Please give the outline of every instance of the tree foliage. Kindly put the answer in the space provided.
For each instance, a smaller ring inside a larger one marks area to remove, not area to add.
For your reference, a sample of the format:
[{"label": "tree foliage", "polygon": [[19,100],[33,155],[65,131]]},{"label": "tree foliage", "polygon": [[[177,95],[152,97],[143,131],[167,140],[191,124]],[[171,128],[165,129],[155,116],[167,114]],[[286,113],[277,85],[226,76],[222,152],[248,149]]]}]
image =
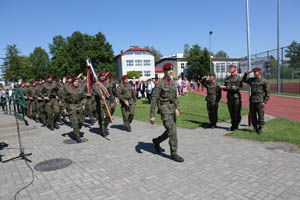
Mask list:
[{"label": "tree foliage", "polygon": [[141,71],[128,71],[127,73],[128,79],[134,79],[132,78],[139,79],[141,75]]},{"label": "tree foliage", "polygon": [[295,41],[294,41],[288,46],[288,50],[287,48],[285,56],[289,58],[288,63],[289,64],[291,68],[298,69],[299,71],[300,67],[300,43],[296,44],[298,43]]},{"label": "tree foliage", "polygon": [[26,70],[29,77],[30,78],[34,80],[37,80],[37,78],[41,77],[43,78],[49,71],[50,73],[50,60],[48,55],[46,51],[40,47],[36,47],[33,52],[29,55],[29,62],[30,62],[28,70]]},{"label": "tree foliage", "polygon": [[149,50],[155,53],[155,63],[159,61],[163,55],[162,55],[160,51],[155,49],[153,46],[145,46],[144,48]]},{"label": "tree foliage", "polygon": [[202,77],[203,76],[208,75],[210,66],[209,65],[210,61],[209,56],[209,52],[206,48],[202,49],[201,48],[200,46],[196,44],[189,50],[189,56],[187,57],[188,73],[188,78],[191,79],[198,79]]},{"label": "tree foliage", "polygon": [[218,58],[228,58],[228,56],[226,52],[222,50],[221,50],[217,52],[214,56]]},{"label": "tree foliage", "polygon": [[61,77],[67,75],[76,76],[81,73],[86,73],[87,69],[85,65],[86,59],[88,57],[90,58],[93,64],[95,71],[103,71],[105,72],[110,71],[114,76],[114,57],[112,47],[106,40],[105,36],[100,32],[93,36],[87,34],[83,34],[78,31],[66,38],[61,37],[63,36],[55,36],[53,39],[53,43],[49,44],[50,52],[52,56],[51,63],[52,64],[51,71],[55,72],[55,75]]}]

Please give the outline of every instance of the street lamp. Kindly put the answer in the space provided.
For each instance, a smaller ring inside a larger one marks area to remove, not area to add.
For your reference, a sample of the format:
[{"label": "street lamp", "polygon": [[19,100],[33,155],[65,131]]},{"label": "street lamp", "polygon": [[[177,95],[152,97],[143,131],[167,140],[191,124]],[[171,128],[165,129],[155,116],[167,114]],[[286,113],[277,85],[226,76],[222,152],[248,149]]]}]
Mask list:
[{"label": "street lamp", "polygon": [[212,73],[213,72],[211,62],[211,36],[213,33],[211,30],[209,33],[210,39],[209,46],[209,50],[210,64],[210,72]]}]

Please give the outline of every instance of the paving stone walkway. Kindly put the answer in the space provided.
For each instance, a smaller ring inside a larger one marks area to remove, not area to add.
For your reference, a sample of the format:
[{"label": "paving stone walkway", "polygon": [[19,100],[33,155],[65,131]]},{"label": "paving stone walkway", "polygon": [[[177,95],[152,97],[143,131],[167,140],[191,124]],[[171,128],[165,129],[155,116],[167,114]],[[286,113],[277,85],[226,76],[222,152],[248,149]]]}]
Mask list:
[{"label": "paving stone walkway", "polygon": [[[72,164],[66,168],[53,171],[45,172],[34,170],[34,183],[18,195],[16,199],[25,200],[66,200],[104,199],[119,200],[144,200],[148,199],[163,200],[190,200],[194,199],[205,200],[219,199],[240,200],[248,199],[259,200],[270,200],[274,199],[287,200],[300,200],[300,154],[287,152],[273,147],[274,143],[260,143],[237,139],[225,136],[229,123],[219,124],[219,129],[206,129],[200,128],[193,130],[178,128],[179,154],[185,159],[185,163],[177,163],[169,159],[169,149],[168,142],[164,142],[161,146],[165,151],[160,155],[155,154],[151,140],[163,132],[163,126],[136,121],[132,122],[133,132],[129,133],[122,130],[122,120],[115,116],[110,128],[111,135],[106,139],[98,135],[97,126],[83,127],[84,137],[89,141],[79,144],[71,144],[68,134],[72,129],[66,125],[53,132],[29,120],[29,127],[21,123],[20,127],[25,153],[32,153],[30,166],[34,166],[41,162],[51,159],[63,158],[72,160]],[[5,163],[0,163],[0,200],[6,200],[13,199],[16,192],[32,181],[31,171],[22,159]],[[0,112],[0,141],[10,145],[0,151],[3,160],[19,155],[17,136],[14,117]]]}]

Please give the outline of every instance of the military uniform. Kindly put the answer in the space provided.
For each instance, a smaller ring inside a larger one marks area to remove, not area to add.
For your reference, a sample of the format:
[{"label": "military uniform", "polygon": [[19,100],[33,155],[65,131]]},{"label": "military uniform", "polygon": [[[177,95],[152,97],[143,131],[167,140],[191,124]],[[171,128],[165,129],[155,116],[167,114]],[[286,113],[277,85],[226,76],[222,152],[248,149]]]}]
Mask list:
[{"label": "military uniform", "polygon": [[[123,116],[123,123],[125,127],[128,132],[131,132],[131,128],[130,124],[131,124],[134,118],[135,111],[136,97],[134,94],[134,92],[130,84],[127,84],[123,82],[118,88],[117,91],[118,97],[120,100],[122,116]],[[124,103],[127,101],[128,101],[129,105],[128,106]]]},{"label": "military uniform", "polygon": [[67,110],[70,115],[70,119],[74,133],[76,136],[76,140],[77,142],[81,142],[80,137],[80,130],[83,126],[85,117],[83,107],[86,103],[86,96],[83,88],[78,86],[79,87],[75,87],[73,84],[72,86],[65,87],[65,98],[63,102],[64,108],[65,109]]},{"label": "military uniform", "polygon": [[45,105],[45,101],[42,94],[43,84],[44,83],[40,84],[41,83],[37,84],[36,88],[37,96],[38,96],[37,103],[37,108],[38,116],[40,120],[40,122],[44,125],[46,125],[46,120]]},{"label": "military uniform", "polygon": [[231,75],[225,79],[225,86],[228,87],[224,90],[227,91],[227,103],[228,109],[230,113],[231,121],[232,126],[231,129],[232,130],[238,129],[239,124],[241,120],[241,106],[242,104],[241,99],[240,88],[242,88],[242,82],[240,77],[235,74],[236,75]]},{"label": "military uniform", "polygon": [[207,94],[206,98],[207,104],[207,108],[210,124],[210,128],[215,128],[218,120],[218,102],[220,101],[221,97],[221,90],[219,86],[215,80],[213,81],[208,80],[207,82],[206,80],[205,86],[207,89]]},{"label": "military uniform", "polygon": [[[98,121],[101,133],[104,137],[108,135],[109,134],[108,129],[107,130],[108,125],[111,121],[106,108],[104,102],[101,97],[103,95],[105,98],[105,100],[109,110],[110,110],[112,104],[114,100],[113,101],[113,96],[112,91],[108,90],[107,90],[108,92],[110,96],[106,96],[103,90],[98,83],[94,83],[96,84],[93,84],[93,89],[95,97],[96,103],[96,109],[98,117]],[[102,82],[100,81],[104,86],[106,89],[108,89],[108,83],[106,82]],[[101,95],[100,90],[102,90],[102,95]]]},{"label": "military uniform", "polygon": [[47,115],[48,121],[48,122],[50,125],[50,129],[53,130],[55,129],[53,128],[59,128],[56,122],[58,121],[59,111],[59,107],[58,102],[56,98],[57,94],[57,90],[58,90],[57,86],[55,82],[45,82],[43,86],[41,94],[42,94],[42,97],[48,97],[49,99],[50,100],[45,100],[45,111]]},{"label": "military uniform", "polygon": [[[166,129],[162,135],[158,137],[153,139],[152,141],[155,147],[156,152],[158,153],[160,152],[160,148],[159,144],[168,138],[169,138],[169,141],[171,157],[174,161],[181,162],[185,161],[177,153],[178,141],[177,141],[176,118],[176,112],[179,111],[179,101],[177,95],[177,83],[169,79],[165,78],[159,81],[154,90],[151,103],[150,110],[150,122],[154,124],[154,121],[151,121],[155,116],[155,109],[157,104],[158,106],[159,112],[165,128]],[[170,63],[166,63],[163,67],[164,73],[168,73],[171,69],[173,73],[173,65]]]},{"label": "military uniform", "polygon": [[31,89],[30,87],[31,92],[31,96],[30,100],[31,104],[31,113],[33,120],[36,120],[37,118],[38,110],[37,112],[38,100],[38,93],[37,89],[35,85],[33,85],[33,83],[35,83],[33,80],[32,84]]},{"label": "military uniform", "polygon": [[31,103],[30,99],[31,95],[31,91],[30,86],[26,86],[23,88],[22,89],[25,99],[26,106],[25,111],[25,115],[30,118],[31,118]]},{"label": "military uniform", "polygon": [[[250,85],[251,89],[250,104],[250,108],[251,120],[255,131],[260,134],[262,133],[262,129],[264,125],[264,105],[262,104],[266,104],[270,97],[270,86],[268,81],[262,77],[260,78],[252,77],[254,78],[249,78],[247,77],[248,73],[245,73],[242,80],[246,83]],[[261,68],[256,68],[252,70],[254,71],[258,70]]]}]

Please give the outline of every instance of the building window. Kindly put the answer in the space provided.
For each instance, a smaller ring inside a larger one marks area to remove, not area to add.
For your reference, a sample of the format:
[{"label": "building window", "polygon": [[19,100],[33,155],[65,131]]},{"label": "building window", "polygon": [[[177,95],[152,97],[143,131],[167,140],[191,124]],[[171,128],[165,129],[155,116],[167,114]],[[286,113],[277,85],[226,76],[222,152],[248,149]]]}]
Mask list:
[{"label": "building window", "polygon": [[135,51],[135,55],[142,55],[142,52],[140,51]]},{"label": "building window", "polygon": [[216,73],[220,73],[220,63],[216,63]]},{"label": "building window", "polygon": [[133,66],[133,60],[126,60],[127,66]]},{"label": "building window", "polygon": [[142,66],[142,60],[135,60],[135,66]]},{"label": "building window", "polygon": [[144,66],[150,66],[150,60],[144,60]]},{"label": "building window", "polygon": [[225,63],[221,63],[221,73],[225,72]]},{"label": "building window", "polygon": [[185,65],[183,64],[185,63],[181,63],[181,68],[184,68]]},{"label": "building window", "polygon": [[144,76],[148,77],[151,76],[151,71],[150,70],[146,70],[145,72],[144,70]]}]

